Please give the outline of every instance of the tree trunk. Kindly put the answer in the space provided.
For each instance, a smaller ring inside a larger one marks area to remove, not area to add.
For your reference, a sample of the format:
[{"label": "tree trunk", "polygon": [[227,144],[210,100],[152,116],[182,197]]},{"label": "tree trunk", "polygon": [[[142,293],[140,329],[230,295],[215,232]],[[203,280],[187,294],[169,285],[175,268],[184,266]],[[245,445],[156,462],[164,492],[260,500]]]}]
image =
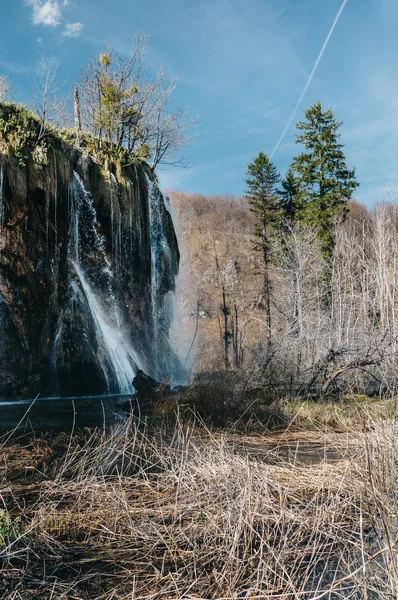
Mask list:
[{"label": "tree trunk", "polygon": [[239,327],[239,319],[238,308],[236,304],[236,302],[234,302],[234,321],[232,320],[233,325],[234,323],[234,335],[235,333],[234,342],[234,348],[235,362],[236,366],[239,366],[241,361],[240,353],[239,340],[239,336],[240,332]]},{"label": "tree trunk", "polygon": [[264,241],[263,251],[264,269],[264,297],[266,314],[267,332],[267,341],[270,342],[271,340],[271,320],[270,297],[270,292],[269,269],[269,259],[268,250],[266,245],[266,241]]},{"label": "tree trunk", "polygon": [[222,290],[223,308],[222,310],[224,315],[224,357],[225,363],[228,368],[229,365],[229,345],[230,343],[228,325],[228,309],[226,301],[226,295],[224,286],[222,286]]},{"label": "tree trunk", "polygon": [[80,132],[81,130],[81,113],[80,104],[79,91],[77,86],[75,86],[74,91],[74,115],[75,127],[76,131]]}]

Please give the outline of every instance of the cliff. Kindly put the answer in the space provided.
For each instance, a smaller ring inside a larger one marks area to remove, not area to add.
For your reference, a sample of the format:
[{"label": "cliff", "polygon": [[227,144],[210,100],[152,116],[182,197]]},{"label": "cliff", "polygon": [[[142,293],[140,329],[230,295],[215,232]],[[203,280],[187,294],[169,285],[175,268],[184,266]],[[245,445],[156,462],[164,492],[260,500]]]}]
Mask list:
[{"label": "cliff", "polygon": [[32,150],[27,152],[23,161],[9,144],[0,145],[0,398],[35,396],[40,393],[47,395],[77,395],[128,392],[133,390],[131,382],[138,368],[157,378],[172,378],[180,368],[168,341],[168,332],[172,316],[171,299],[179,264],[179,251],[171,217],[151,169],[143,162],[123,167],[119,164],[106,171],[86,154],[58,141],[47,149],[47,160],[38,162]]}]

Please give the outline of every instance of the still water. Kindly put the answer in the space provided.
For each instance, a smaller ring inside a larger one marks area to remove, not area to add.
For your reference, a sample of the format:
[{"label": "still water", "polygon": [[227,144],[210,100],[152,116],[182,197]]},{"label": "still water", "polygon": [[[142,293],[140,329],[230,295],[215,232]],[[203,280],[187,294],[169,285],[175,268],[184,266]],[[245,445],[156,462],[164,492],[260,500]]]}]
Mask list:
[{"label": "still water", "polygon": [[125,402],[127,403],[132,394],[97,396],[50,398],[40,398],[24,400],[6,401],[0,401],[0,432],[4,433],[15,429],[19,432],[30,431],[38,432],[51,430],[70,431],[74,428],[93,427],[109,427],[127,415],[120,406]]}]

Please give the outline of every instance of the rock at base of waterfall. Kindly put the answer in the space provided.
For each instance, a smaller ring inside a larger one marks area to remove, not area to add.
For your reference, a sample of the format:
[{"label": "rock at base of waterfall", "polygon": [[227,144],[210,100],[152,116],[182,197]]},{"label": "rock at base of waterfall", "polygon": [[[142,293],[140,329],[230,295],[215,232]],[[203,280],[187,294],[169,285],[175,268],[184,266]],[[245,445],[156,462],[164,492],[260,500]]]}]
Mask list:
[{"label": "rock at base of waterfall", "polygon": [[142,397],[151,397],[164,394],[168,394],[171,390],[169,385],[159,382],[153,378],[145,374],[142,370],[138,370],[136,375],[132,383],[137,392],[137,396]]}]

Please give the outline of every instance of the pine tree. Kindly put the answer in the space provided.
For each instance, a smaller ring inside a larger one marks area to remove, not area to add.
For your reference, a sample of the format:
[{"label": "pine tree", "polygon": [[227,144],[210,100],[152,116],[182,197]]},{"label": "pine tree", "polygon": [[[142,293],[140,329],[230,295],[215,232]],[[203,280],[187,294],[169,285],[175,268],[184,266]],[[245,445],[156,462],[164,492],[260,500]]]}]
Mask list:
[{"label": "pine tree", "polygon": [[256,218],[254,234],[255,234],[255,240],[254,249],[262,252],[263,258],[264,282],[264,297],[269,341],[271,337],[270,285],[269,274],[270,252],[270,230],[279,223],[280,213],[279,199],[277,193],[276,186],[280,178],[275,166],[261,150],[257,157],[248,165],[247,172],[248,176],[246,180],[247,188],[245,195],[249,203],[251,211],[255,214]]},{"label": "pine tree", "polygon": [[298,216],[299,219],[319,228],[319,235],[322,240],[323,250],[326,256],[330,256],[333,246],[333,228],[335,223],[345,220],[347,212],[347,202],[358,185],[355,174],[355,169],[348,169],[338,131],[342,123],[335,120],[332,109],[324,111],[319,101],[305,111],[305,121],[297,122],[297,128],[301,133],[297,134],[296,142],[304,145],[305,151],[293,160],[293,167],[299,179],[300,188],[297,198],[302,207]]},{"label": "pine tree", "polygon": [[284,179],[281,180],[282,188],[278,190],[278,195],[280,196],[280,200],[283,218],[288,221],[294,221],[296,218],[299,211],[298,197],[299,193],[299,180],[295,175],[293,169],[289,168]]}]

